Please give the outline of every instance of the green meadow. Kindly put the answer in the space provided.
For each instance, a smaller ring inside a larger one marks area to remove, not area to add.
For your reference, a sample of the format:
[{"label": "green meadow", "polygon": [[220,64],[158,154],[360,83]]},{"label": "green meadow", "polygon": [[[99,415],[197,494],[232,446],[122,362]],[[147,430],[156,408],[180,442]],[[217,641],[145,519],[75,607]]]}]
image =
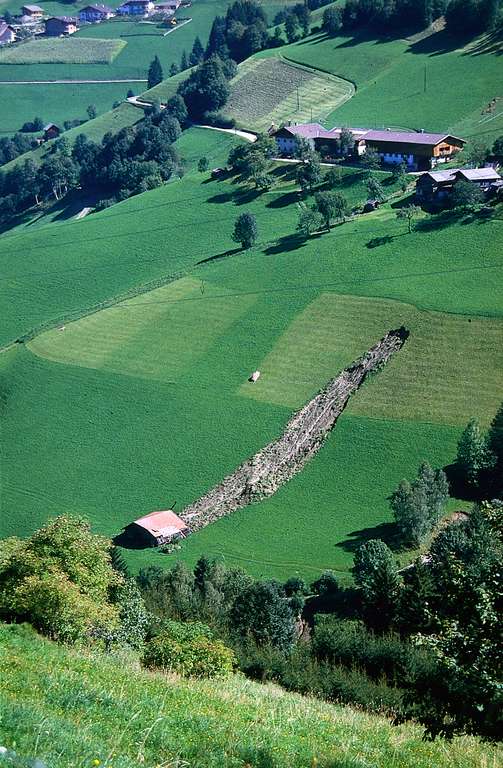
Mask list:
[{"label": "green meadow", "polygon": [[[271,499],[242,510],[188,538],[177,556],[192,564],[202,552],[217,555],[258,575],[285,577],[296,571],[309,579],[328,566],[347,576],[355,546],[367,537],[390,535],[388,496],[402,477],[412,477],[423,459],[441,467],[452,462],[461,428],[472,415],[487,425],[501,400],[503,322],[500,217],[422,218],[411,235],[389,205],[304,242],[295,235],[297,200],[289,170],[277,169],[278,188],[262,195],[238,185],[233,179],[214,181],[194,169],[199,156],[206,155],[213,165],[221,165],[236,138],[215,131],[192,128],[178,142],[189,169],[183,179],[83,219],[16,229],[0,237],[0,255],[4,267],[0,293],[3,345],[23,336],[28,340],[0,354],[0,382],[3,409],[1,535],[29,533],[49,516],[65,511],[86,514],[96,528],[111,536],[139,515],[175,504],[179,511],[279,433],[290,415],[326,382],[393,327],[405,323],[412,333],[404,349],[357,393],[318,456]],[[256,213],[259,229],[258,244],[242,253],[230,239],[234,218],[245,209]],[[126,552],[133,569],[152,562],[167,567],[174,559],[151,549]],[[348,174],[343,193],[359,198],[362,180]],[[251,370],[263,371],[257,385],[246,382]]]},{"label": "green meadow", "polygon": [[[124,100],[130,86],[138,93],[143,89],[142,83],[128,85],[127,83],[79,83],[67,84],[53,83],[45,85],[5,83],[0,85],[0,93],[5,109],[1,122],[0,136],[13,134],[19,130],[24,122],[32,120],[36,116],[41,116],[44,122],[54,122],[62,127],[65,121],[74,119],[87,120],[86,107],[91,104],[95,106],[99,115],[98,120],[114,124],[117,112],[111,108],[115,102]],[[90,134],[95,121],[91,127],[90,121],[85,125],[66,133],[67,138],[76,135],[75,131]],[[48,150],[47,148],[34,150],[30,155],[36,158],[43,152]],[[137,109],[133,113],[138,120],[143,116],[142,111]],[[43,101],[39,98],[43,87]],[[2,166],[3,171],[8,166]]]},{"label": "green meadow", "polygon": [[385,718],[289,693],[271,684],[258,684],[235,674],[224,680],[194,681],[143,671],[132,660],[59,646],[36,635],[26,626],[0,626],[2,685],[2,745],[14,749],[23,758],[37,757],[53,768],[86,768],[91,765],[125,768],[192,765],[201,768],[239,768],[244,765],[269,766],[276,768],[365,768],[476,768],[497,767],[501,758],[501,750],[466,736],[447,744],[439,739],[433,743],[421,739],[421,729],[411,724],[394,727]]}]

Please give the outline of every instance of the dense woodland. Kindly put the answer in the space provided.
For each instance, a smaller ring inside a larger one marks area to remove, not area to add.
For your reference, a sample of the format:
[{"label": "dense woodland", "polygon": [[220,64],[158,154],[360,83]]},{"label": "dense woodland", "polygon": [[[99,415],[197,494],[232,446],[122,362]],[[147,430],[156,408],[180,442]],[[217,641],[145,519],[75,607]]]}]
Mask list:
[{"label": "dense woodland", "polygon": [[[129,574],[120,550],[104,537],[93,534],[85,521],[66,515],[51,521],[26,540],[10,538],[0,543],[0,619],[12,622],[28,621],[40,632],[62,643],[93,643],[107,653],[123,647],[137,654],[146,667],[169,670],[185,676],[204,677],[224,676],[236,669],[257,680],[274,680],[286,688],[384,713],[398,723],[411,718],[422,723],[429,738],[468,733],[493,741],[500,739],[502,722],[501,679],[503,668],[500,616],[503,605],[501,558],[503,554],[503,503],[495,498],[503,492],[503,404],[485,435],[471,419],[459,440],[455,469],[459,491],[478,499],[468,513],[444,520],[449,488],[444,471],[423,463],[414,482],[403,481],[389,500],[396,522],[396,541],[366,540],[355,553],[353,570],[354,586],[342,585],[334,572],[327,571],[309,585],[297,576],[284,582],[254,580],[242,570],[202,556],[192,572],[180,561],[167,570],[156,565],[142,569],[136,579]],[[425,551],[409,567],[398,569],[394,551],[412,545]]]}]

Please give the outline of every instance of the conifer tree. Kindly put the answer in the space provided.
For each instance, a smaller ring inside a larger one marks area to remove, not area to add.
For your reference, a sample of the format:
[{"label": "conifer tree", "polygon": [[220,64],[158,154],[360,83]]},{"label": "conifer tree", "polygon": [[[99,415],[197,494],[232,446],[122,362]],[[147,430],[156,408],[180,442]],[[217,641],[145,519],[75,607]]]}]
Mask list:
[{"label": "conifer tree", "polygon": [[195,66],[199,64],[203,60],[204,56],[204,50],[199,36],[196,36],[193,45],[191,53],[189,57],[189,62],[190,66]]},{"label": "conifer tree", "polygon": [[152,61],[149,68],[148,73],[148,89],[152,88],[158,84],[163,81],[163,72],[161,64],[157,54]]}]

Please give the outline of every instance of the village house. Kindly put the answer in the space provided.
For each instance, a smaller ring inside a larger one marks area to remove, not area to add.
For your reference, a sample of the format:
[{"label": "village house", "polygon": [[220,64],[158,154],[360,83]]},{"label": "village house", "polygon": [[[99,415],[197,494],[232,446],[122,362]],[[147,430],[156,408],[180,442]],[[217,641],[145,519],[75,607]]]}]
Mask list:
[{"label": "village house", "polygon": [[153,10],[154,13],[158,13],[167,16],[172,16],[176,11],[180,5],[180,0],[166,0],[159,2],[155,3]]},{"label": "village house", "polygon": [[[318,123],[310,123],[308,124],[300,124],[286,125],[276,130],[270,131],[270,135],[274,137],[277,143],[278,148],[280,155],[292,155],[295,150],[297,137],[305,139],[310,145],[314,149],[318,151],[325,145],[330,147],[330,154],[336,156],[339,152],[337,144],[341,134],[342,128],[326,129]],[[359,142],[366,132],[365,130],[351,129],[354,138],[355,144],[354,150],[357,154],[361,154],[363,150]]]},{"label": "village house", "polygon": [[117,8],[118,15],[145,16],[152,12],[154,8],[154,3],[150,0],[128,0]]},{"label": "village house", "polygon": [[451,193],[456,183],[460,181],[466,181],[477,185],[486,194],[495,188],[503,184],[503,180],[498,172],[491,167],[483,168],[461,169],[452,169],[441,171],[432,171],[421,174],[416,181],[416,196],[420,202],[425,203],[445,200]]},{"label": "village house", "polygon": [[[350,128],[354,141],[353,154],[360,157],[369,149],[376,151],[383,163],[389,165],[404,163],[411,170],[427,170],[452,158],[465,144],[464,140],[450,135],[400,131],[355,129]],[[296,145],[296,137],[301,137],[307,140],[312,148],[325,154],[336,156],[340,153],[338,143],[342,132],[341,128],[326,129],[318,123],[297,125],[286,125],[269,133],[276,139],[280,155],[292,155]]]},{"label": "village house", "polygon": [[98,4],[96,5],[89,5],[83,8],[79,12],[79,20],[82,22],[94,23],[109,19],[115,16],[115,11],[107,6]]},{"label": "village house", "polygon": [[9,25],[2,21],[0,21],[0,45],[5,45],[14,42],[16,38],[16,35],[14,31]]},{"label": "village house", "polygon": [[186,523],[171,510],[153,512],[138,519],[126,527],[125,531],[126,537],[135,542],[147,546],[160,546],[166,544],[179,538],[184,538],[190,531]]},{"label": "village house", "polygon": [[50,17],[45,23],[45,31],[47,35],[52,36],[70,35],[76,32],[78,28],[78,22],[76,17],[64,16]]},{"label": "village house", "polygon": [[44,16],[44,10],[40,7],[36,5],[23,5],[21,11],[22,15],[30,17],[32,21],[39,20]]},{"label": "village house", "polygon": [[49,123],[43,127],[44,134],[43,139],[46,141],[59,137],[61,131],[60,127],[53,123]]}]

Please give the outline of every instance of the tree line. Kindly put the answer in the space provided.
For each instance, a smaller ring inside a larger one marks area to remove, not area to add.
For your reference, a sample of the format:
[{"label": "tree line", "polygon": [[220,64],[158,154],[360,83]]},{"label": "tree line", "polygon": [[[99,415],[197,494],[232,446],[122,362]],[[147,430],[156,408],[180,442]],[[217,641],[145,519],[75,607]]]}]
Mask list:
[{"label": "tree line", "polygon": [[434,19],[445,15],[447,30],[455,35],[472,36],[488,30],[497,30],[501,28],[501,11],[500,0],[419,0],[347,0],[344,6],[327,8],[323,16],[322,29],[330,36],[351,32],[360,28],[373,28],[377,33],[398,34],[405,30],[428,28]]},{"label": "tree line", "polygon": [[100,191],[104,194],[99,207],[104,207],[139,193],[156,187],[183,171],[179,155],[172,145],[181,134],[181,125],[187,121],[187,113],[182,99],[174,95],[164,111],[156,113],[154,109],[139,125],[122,129],[116,134],[106,133],[100,144],[89,139],[83,134],[78,134],[72,147],[64,136],[54,141],[46,158],[39,166],[30,158],[0,176],[0,194],[3,221],[27,208],[49,199],[59,201],[71,190],[78,187],[84,190]]}]

